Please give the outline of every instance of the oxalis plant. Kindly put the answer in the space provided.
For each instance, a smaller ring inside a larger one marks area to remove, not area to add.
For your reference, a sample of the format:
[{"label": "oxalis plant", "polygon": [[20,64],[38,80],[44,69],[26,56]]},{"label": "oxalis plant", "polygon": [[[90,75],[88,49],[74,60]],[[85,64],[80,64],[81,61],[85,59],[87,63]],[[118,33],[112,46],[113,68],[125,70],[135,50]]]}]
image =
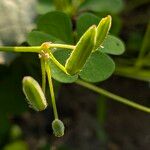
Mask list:
[{"label": "oxalis plant", "polygon": [[[111,26],[112,19],[110,15],[106,17],[101,19],[97,26],[92,24],[80,37],[76,45],[65,44],[62,42],[56,42],[60,40],[55,39],[55,43],[50,41],[45,41],[50,35],[42,36],[45,34],[38,31],[33,31],[30,35],[29,41],[36,41],[35,36],[41,36],[45,42],[40,46],[16,47],[11,47],[3,46],[5,47],[0,47],[0,51],[11,52],[30,52],[37,53],[40,60],[41,65],[42,79],[42,85],[39,84],[33,77],[29,76],[25,76],[22,81],[23,87],[23,91],[26,97],[28,103],[30,107],[37,111],[41,111],[46,109],[48,105],[46,95],[46,83],[48,83],[50,93],[54,116],[54,121],[52,122],[52,126],[53,132],[56,137],[60,137],[64,135],[64,130],[65,128],[63,122],[59,118],[56,105],[53,84],[52,78],[58,81],[65,83],[72,83],[74,82],[95,92],[103,95],[117,101],[140,110],[150,113],[150,108],[141,105],[107,91],[88,82],[99,82],[104,80],[111,76],[115,68],[114,62],[106,53],[115,53],[121,54],[124,50],[123,44],[117,39],[115,37],[108,34]],[[109,50],[112,45],[117,49],[117,47],[119,44],[123,47],[116,53],[115,50]],[[60,17],[64,15],[63,13],[53,12],[49,13],[50,17],[52,14]]]}]

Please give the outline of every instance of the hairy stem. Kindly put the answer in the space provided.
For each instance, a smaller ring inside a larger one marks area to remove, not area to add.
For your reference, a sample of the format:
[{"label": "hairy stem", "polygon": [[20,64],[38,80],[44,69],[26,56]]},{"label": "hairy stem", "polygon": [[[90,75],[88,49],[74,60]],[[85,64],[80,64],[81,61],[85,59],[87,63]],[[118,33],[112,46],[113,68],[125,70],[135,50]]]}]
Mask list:
[{"label": "hairy stem", "polygon": [[119,102],[132,107],[145,112],[150,113],[150,108],[146,107],[131,101],[127,99],[120,96],[116,95],[101,88],[91,84],[83,81],[81,80],[77,80],[76,83],[93,91],[103,95],[112,99]]},{"label": "hairy stem", "polygon": [[52,102],[53,110],[55,119],[58,119],[58,114],[56,105],[54,92],[52,80],[51,74],[51,70],[48,64],[47,63],[46,61],[46,67],[45,65],[46,69],[47,75],[49,85],[51,98]]},{"label": "hairy stem", "polygon": [[42,80],[42,89],[45,95],[46,82],[46,76],[45,65],[45,61],[42,57],[41,60],[41,66]]}]

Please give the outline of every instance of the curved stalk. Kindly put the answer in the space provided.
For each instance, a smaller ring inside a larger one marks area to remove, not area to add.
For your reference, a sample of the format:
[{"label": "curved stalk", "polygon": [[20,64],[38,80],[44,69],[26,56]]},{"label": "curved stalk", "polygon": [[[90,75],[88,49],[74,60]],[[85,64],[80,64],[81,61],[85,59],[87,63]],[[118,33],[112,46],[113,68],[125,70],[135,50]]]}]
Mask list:
[{"label": "curved stalk", "polygon": [[68,75],[69,75],[66,70],[64,66],[60,63],[59,64],[59,60],[58,62],[57,60],[50,51],[49,56],[50,54],[50,58],[58,68]]},{"label": "curved stalk", "polygon": [[58,119],[58,114],[56,105],[54,92],[52,80],[51,74],[51,70],[48,64],[47,63],[46,61],[46,66],[45,64],[47,75],[49,85],[51,98],[52,102],[53,110],[55,119]]},{"label": "curved stalk", "polygon": [[127,99],[120,96],[116,95],[101,88],[91,84],[83,81],[81,80],[77,80],[76,83],[93,91],[97,93],[101,94],[114,100],[124,104],[132,107],[145,112],[150,113],[150,108],[143,106]]},{"label": "curved stalk", "polygon": [[46,82],[46,76],[45,65],[45,61],[42,57],[40,61],[41,61],[41,66],[42,80],[42,89],[45,95]]}]

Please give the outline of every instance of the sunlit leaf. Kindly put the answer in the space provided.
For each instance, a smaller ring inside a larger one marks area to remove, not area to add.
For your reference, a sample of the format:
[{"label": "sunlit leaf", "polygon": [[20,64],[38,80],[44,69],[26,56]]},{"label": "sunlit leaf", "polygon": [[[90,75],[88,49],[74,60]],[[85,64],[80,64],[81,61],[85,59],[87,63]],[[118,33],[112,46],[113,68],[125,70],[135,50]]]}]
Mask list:
[{"label": "sunlit leaf", "polygon": [[[52,77],[56,80],[60,82],[67,83],[71,83],[77,80],[78,76],[77,75],[71,76],[70,76],[66,74],[61,70],[51,61],[50,60],[50,65],[52,69]],[[59,62],[64,65],[66,61],[66,60],[69,56],[70,54],[70,50],[59,50],[55,52],[54,55]]]},{"label": "sunlit leaf", "polygon": [[49,36],[52,36],[66,43],[73,43],[72,30],[72,26],[70,18],[64,13],[56,11],[52,12],[50,12],[46,14],[41,16],[39,19],[37,24],[38,30],[45,32],[46,33],[51,35]]},{"label": "sunlit leaf", "polygon": [[101,51],[101,52],[115,55],[119,55],[123,53],[125,51],[125,47],[123,42],[118,38],[114,36],[110,35],[108,35],[104,42],[103,41],[102,47],[101,47],[97,49]]},{"label": "sunlit leaf", "polygon": [[82,79],[89,82],[99,82],[105,80],[109,77],[111,76],[115,69],[115,64],[111,58],[107,55],[106,54],[99,52],[101,51],[97,51],[93,53],[92,54],[88,60],[87,61],[84,67],[83,66],[83,70],[79,73],[81,74],[79,74]]}]

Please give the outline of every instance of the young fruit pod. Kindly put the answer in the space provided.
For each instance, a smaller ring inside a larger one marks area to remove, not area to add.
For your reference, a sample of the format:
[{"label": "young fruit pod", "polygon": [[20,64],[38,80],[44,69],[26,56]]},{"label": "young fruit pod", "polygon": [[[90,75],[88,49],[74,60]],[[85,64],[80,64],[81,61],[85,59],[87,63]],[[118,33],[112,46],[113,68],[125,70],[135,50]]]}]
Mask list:
[{"label": "young fruit pod", "polygon": [[108,15],[108,16],[102,19],[99,23],[97,27],[96,38],[96,42],[95,46],[94,51],[99,47],[101,46],[110,29],[111,25],[111,23],[112,19],[110,15]]},{"label": "young fruit pod", "polygon": [[56,137],[60,137],[64,135],[64,131],[65,129],[64,125],[62,121],[58,119],[56,119],[52,122],[52,126],[53,132]]},{"label": "young fruit pod", "polygon": [[75,49],[72,52],[70,56],[67,60],[65,66],[67,72],[71,75],[73,75],[79,72],[80,72],[80,71],[86,62],[87,59],[90,55],[95,45],[96,40],[95,36],[96,38],[96,26],[94,25],[92,26],[85,32],[76,45]]},{"label": "young fruit pod", "polygon": [[29,76],[25,76],[27,77],[24,77],[22,82],[23,84],[23,91],[30,106],[32,108],[37,111],[41,111],[45,109],[46,109],[47,105],[47,102],[44,94],[40,86],[36,80]]}]

